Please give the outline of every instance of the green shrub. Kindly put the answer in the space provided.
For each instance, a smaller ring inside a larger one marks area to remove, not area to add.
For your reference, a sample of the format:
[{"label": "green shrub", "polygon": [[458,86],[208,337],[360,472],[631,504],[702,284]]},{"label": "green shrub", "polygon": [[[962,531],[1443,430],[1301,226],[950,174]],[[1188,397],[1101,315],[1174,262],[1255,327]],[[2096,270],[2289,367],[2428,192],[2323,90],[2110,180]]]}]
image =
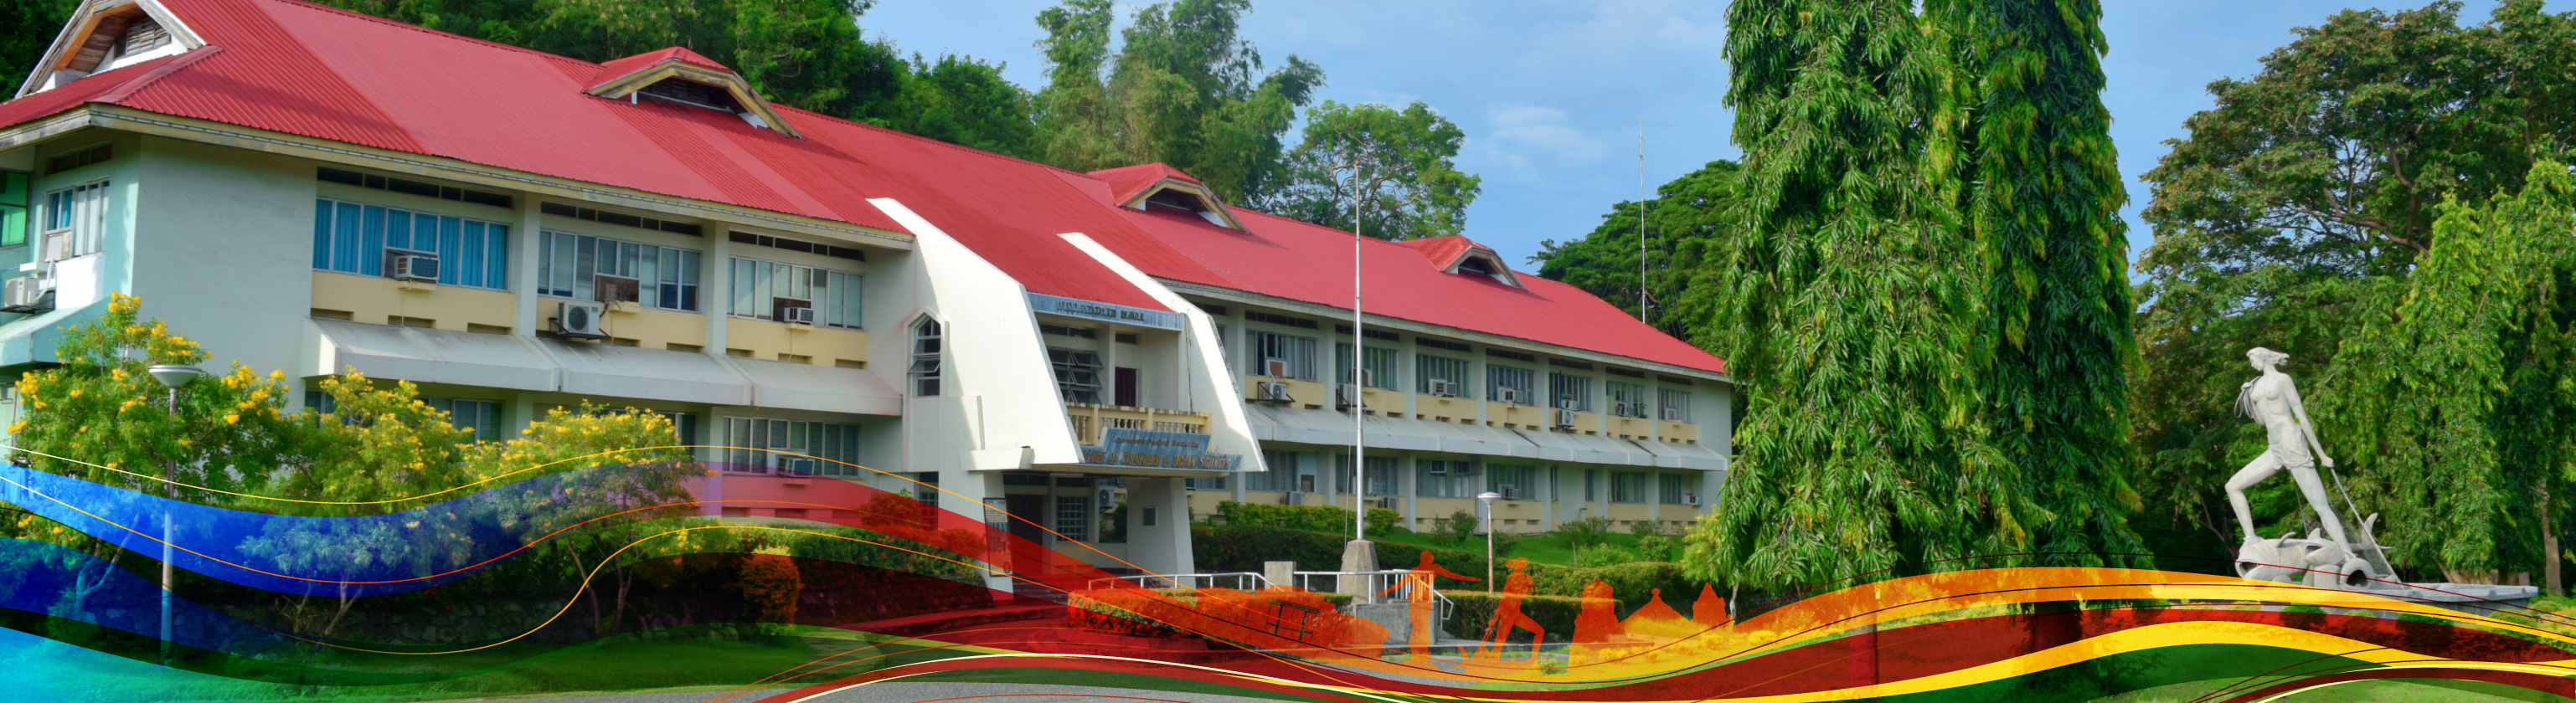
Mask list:
[{"label": "green shrub", "polygon": [[[1334,506],[1291,506],[1221,501],[1217,512],[1230,525],[1279,527],[1319,532],[1346,534],[1353,521],[1352,511]],[[1368,511],[1367,522],[1369,531],[1386,531],[1394,529],[1401,516],[1398,511],[1382,508],[1373,508]]]},{"label": "green shrub", "polygon": [[1657,534],[1640,538],[1635,546],[1639,560],[1646,561],[1679,561],[1682,544],[1681,537]]},{"label": "green shrub", "polygon": [[1639,553],[1618,545],[1601,545],[1585,550],[1577,555],[1576,566],[1584,568],[1603,567],[1636,562],[1644,560]]},{"label": "green shrub", "polygon": [[1604,543],[1610,535],[1611,523],[1606,517],[1597,516],[1588,518],[1561,523],[1555,528],[1554,533],[1565,537],[1573,549],[1579,551],[1585,548]]},{"label": "green shrub", "polygon": [[[1486,639],[1489,635],[1487,630],[1501,599],[1500,595],[1477,591],[1456,590],[1443,592],[1457,605],[1443,625],[1449,636],[1462,639]],[[1566,641],[1571,639],[1576,618],[1581,610],[1580,598],[1555,596],[1527,596],[1520,604],[1521,612],[1537,622],[1554,641]],[[1529,635],[1524,630],[1515,634],[1512,641],[1516,644]]]},{"label": "green shrub", "polygon": [[1453,545],[1461,543],[1473,536],[1476,526],[1475,516],[1467,510],[1455,511],[1450,517],[1436,520],[1438,532],[1444,542]]}]

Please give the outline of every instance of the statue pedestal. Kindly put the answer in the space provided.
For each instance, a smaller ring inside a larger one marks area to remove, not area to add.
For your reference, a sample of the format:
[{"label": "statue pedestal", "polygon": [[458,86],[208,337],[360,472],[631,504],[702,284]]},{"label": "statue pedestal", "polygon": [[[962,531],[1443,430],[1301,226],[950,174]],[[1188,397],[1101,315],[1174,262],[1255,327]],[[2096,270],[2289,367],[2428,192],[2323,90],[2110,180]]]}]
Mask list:
[{"label": "statue pedestal", "polygon": [[2488,616],[2514,611],[2529,604],[2539,593],[2539,586],[2437,583],[2409,584],[2398,587],[2364,592],[2412,602],[2425,603],[2473,615]]}]

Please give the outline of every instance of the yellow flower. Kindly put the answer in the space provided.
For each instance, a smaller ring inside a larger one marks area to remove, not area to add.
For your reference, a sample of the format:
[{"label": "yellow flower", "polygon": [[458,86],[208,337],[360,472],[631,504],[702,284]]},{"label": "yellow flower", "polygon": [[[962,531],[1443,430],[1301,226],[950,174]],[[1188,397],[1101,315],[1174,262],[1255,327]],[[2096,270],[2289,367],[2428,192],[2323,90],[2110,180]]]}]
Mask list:
[{"label": "yellow flower", "polygon": [[240,417],[237,413],[229,413],[224,416],[224,418],[228,425],[237,423]]},{"label": "yellow flower", "polygon": [[74,389],[69,392],[69,397],[77,398],[83,395],[83,389]]}]

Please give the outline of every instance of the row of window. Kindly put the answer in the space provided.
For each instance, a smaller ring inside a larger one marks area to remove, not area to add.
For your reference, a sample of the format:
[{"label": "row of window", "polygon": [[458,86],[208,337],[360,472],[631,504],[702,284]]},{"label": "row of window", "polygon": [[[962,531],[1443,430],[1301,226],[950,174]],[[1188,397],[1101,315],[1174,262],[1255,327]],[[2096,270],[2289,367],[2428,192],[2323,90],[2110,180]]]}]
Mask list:
[{"label": "row of window", "polygon": [[[1539,466],[1528,464],[1490,464],[1475,460],[1418,458],[1413,461],[1415,496],[1431,498],[1471,498],[1488,491],[1519,499],[1535,499],[1542,473]],[[1599,475],[1603,471],[1586,469],[1580,472],[1582,500],[1595,501],[1606,488],[1610,502],[1684,504],[1698,493],[1699,474],[1610,471],[1606,482]],[[1306,454],[1283,450],[1268,450],[1262,454],[1269,471],[1243,475],[1244,490],[1260,492],[1346,492],[1355,481],[1346,453],[1333,455],[1333,483],[1323,484],[1315,468],[1302,461]],[[1401,495],[1399,461],[1393,457],[1369,457],[1366,496]],[[1229,478],[1188,479],[1186,487],[1195,490],[1229,490]],[[1571,497],[1558,482],[1561,472],[1551,469],[1543,473],[1553,496]]]},{"label": "row of window", "polygon": [[[313,262],[315,269],[380,276],[398,255],[412,253],[436,255],[440,264],[436,279],[439,284],[506,290],[510,226],[502,223],[317,198]],[[700,312],[701,252],[549,230],[540,232],[538,283],[541,295],[589,301],[621,301],[658,309]],[[813,314],[804,320],[822,326],[853,329],[861,328],[863,278],[856,274],[733,256],[729,261],[732,286],[726,312],[736,316],[768,320],[799,319],[804,315],[780,312],[787,308],[809,308]],[[85,221],[84,208],[101,208],[105,182],[53,194],[63,203],[48,211],[66,223]],[[97,228],[75,229],[74,255],[97,250]]]},{"label": "row of window", "polygon": [[[1511,404],[1572,409],[1585,412],[1606,410],[1597,406],[1591,375],[1548,372],[1546,394],[1537,393],[1538,370],[1499,364],[1488,364],[1483,385],[1487,399]],[[1314,337],[1250,329],[1246,362],[1256,376],[1317,381],[1315,355],[1319,341]],[[1416,353],[1415,393],[1475,400],[1472,365],[1467,359]],[[1399,350],[1370,347],[1364,351],[1362,383],[1370,388],[1398,389]],[[1610,380],[1607,384],[1611,415],[1642,418],[1650,416],[1645,385]],[[1690,422],[1689,390],[1662,389],[1653,407],[1662,407],[1662,420]],[[1335,356],[1336,382],[1350,384],[1352,345],[1340,342]]]},{"label": "row of window", "polygon": [[[726,417],[721,457],[725,470],[756,473],[790,473],[829,476],[859,476],[869,473],[859,469],[860,426],[856,424],[761,418]],[[421,397],[420,402],[448,414],[452,425],[469,431],[473,440],[500,440],[505,417],[501,401],[443,397]],[[699,445],[699,422],[697,414],[674,411],[651,411],[669,418],[682,445]],[[321,390],[309,390],[305,396],[306,405],[322,412],[335,412],[337,403]]]}]

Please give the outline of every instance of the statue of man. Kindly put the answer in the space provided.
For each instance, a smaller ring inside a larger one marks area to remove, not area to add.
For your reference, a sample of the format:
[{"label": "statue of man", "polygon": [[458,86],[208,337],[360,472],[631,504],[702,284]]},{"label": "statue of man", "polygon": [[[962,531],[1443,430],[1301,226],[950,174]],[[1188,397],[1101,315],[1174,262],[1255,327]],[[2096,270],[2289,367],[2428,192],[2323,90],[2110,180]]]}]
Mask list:
[{"label": "statue of man", "polygon": [[2252,367],[2262,374],[2241,387],[2236,409],[2264,427],[2268,441],[2266,451],[2237,472],[2226,485],[2230,501],[2248,542],[2260,539],[2244,491],[2287,468],[2309,504],[2319,515],[2326,531],[2337,544],[2351,545],[2320,479],[2316,463],[2332,469],[2334,462],[2321,447],[2305,413],[2302,401],[2291,377],[2277,368],[2289,358],[2287,354],[2258,347],[2246,352]]}]

